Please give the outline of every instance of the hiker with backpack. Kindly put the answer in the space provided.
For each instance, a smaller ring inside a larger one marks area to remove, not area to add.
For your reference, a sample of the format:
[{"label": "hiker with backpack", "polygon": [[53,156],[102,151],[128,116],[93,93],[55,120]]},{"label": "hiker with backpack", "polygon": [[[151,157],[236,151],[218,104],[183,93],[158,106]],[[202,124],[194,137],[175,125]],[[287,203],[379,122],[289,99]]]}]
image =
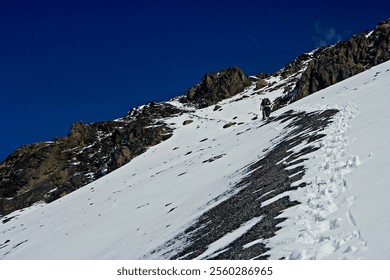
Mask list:
[{"label": "hiker with backpack", "polygon": [[262,111],[263,120],[267,118],[269,118],[271,111],[272,106],[272,102],[267,98],[263,98],[261,103],[260,108]]}]

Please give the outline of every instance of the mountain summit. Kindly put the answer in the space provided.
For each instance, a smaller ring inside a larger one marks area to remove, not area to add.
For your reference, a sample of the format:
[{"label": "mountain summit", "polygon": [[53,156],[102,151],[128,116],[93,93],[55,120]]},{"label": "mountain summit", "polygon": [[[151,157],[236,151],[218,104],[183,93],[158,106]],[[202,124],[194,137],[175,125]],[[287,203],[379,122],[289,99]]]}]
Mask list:
[{"label": "mountain summit", "polygon": [[[233,67],[205,75],[199,83],[188,90],[184,95],[162,103],[148,103],[132,110],[122,118],[113,121],[89,124],[75,123],[67,137],[21,147],[0,164],[0,258],[10,259],[293,259],[390,258],[390,244],[387,239],[390,221],[387,217],[389,193],[386,189],[390,179],[384,170],[388,164],[388,134],[383,134],[388,124],[384,105],[390,78],[390,20],[378,24],[374,31],[354,36],[348,40],[301,55],[276,73],[246,76],[240,68]],[[264,96],[274,101],[274,111],[268,121],[260,120],[259,103]]]}]

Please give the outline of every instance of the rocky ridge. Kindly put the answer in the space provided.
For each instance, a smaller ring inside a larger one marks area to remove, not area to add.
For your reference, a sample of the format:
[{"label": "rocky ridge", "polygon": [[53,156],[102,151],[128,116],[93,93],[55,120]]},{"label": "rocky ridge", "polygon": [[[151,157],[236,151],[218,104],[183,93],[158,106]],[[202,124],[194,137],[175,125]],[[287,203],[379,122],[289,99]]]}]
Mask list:
[{"label": "rocky ridge", "polygon": [[131,110],[125,117],[114,121],[100,122],[89,124],[79,122],[72,125],[69,135],[49,142],[44,142],[23,146],[6,158],[0,165],[0,216],[31,205],[36,202],[43,200],[48,203],[65,195],[97,179],[129,162],[133,158],[145,152],[149,147],[157,144],[171,137],[172,129],[161,120],[165,118],[182,112],[177,108],[165,103],[149,103],[139,108]]},{"label": "rocky ridge", "polygon": [[[295,73],[305,59],[311,58],[305,70],[297,81],[293,94],[299,99],[339,82],[353,76],[390,59],[390,19],[379,23],[373,32],[367,32],[354,36],[348,40],[340,42],[332,46],[323,47],[318,49],[312,53],[302,55],[285,67],[282,71],[281,75],[285,77]],[[281,107],[289,102],[291,96],[287,95],[276,100],[277,107]]]},{"label": "rocky ridge", "polygon": [[180,99],[184,103],[190,103],[199,108],[207,107],[215,104],[222,100],[233,96],[243,91],[247,87],[251,85],[252,83],[249,77],[245,75],[241,69],[237,67],[230,67],[230,68],[221,70],[219,73],[212,72],[208,73],[202,78],[201,82],[188,90],[185,96]]}]

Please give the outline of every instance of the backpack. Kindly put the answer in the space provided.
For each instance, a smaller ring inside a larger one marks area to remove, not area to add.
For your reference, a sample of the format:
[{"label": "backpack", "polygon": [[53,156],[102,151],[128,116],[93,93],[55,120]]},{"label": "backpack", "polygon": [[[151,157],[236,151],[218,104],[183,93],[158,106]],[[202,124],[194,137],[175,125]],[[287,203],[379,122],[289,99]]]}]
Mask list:
[{"label": "backpack", "polygon": [[271,105],[271,103],[269,99],[267,98],[266,98],[262,101],[263,105],[263,106],[267,106]]}]

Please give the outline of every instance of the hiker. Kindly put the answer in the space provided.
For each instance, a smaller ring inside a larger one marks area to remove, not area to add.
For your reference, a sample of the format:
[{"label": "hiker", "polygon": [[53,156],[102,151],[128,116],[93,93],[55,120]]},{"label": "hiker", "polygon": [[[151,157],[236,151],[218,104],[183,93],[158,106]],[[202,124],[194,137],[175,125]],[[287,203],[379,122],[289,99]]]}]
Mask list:
[{"label": "hiker", "polygon": [[292,91],[288,93],[288,95],[290,103],[292,103],[296,101],[297,101],[297,91],[298,91],[296,87],[292,90]]},{"label": "hiker", "polygon": [[272,104],[272,103],[268,98],[264,98],[261,103],[260,108],[262,111],[263,120],[269,117],[271,112]]}]

